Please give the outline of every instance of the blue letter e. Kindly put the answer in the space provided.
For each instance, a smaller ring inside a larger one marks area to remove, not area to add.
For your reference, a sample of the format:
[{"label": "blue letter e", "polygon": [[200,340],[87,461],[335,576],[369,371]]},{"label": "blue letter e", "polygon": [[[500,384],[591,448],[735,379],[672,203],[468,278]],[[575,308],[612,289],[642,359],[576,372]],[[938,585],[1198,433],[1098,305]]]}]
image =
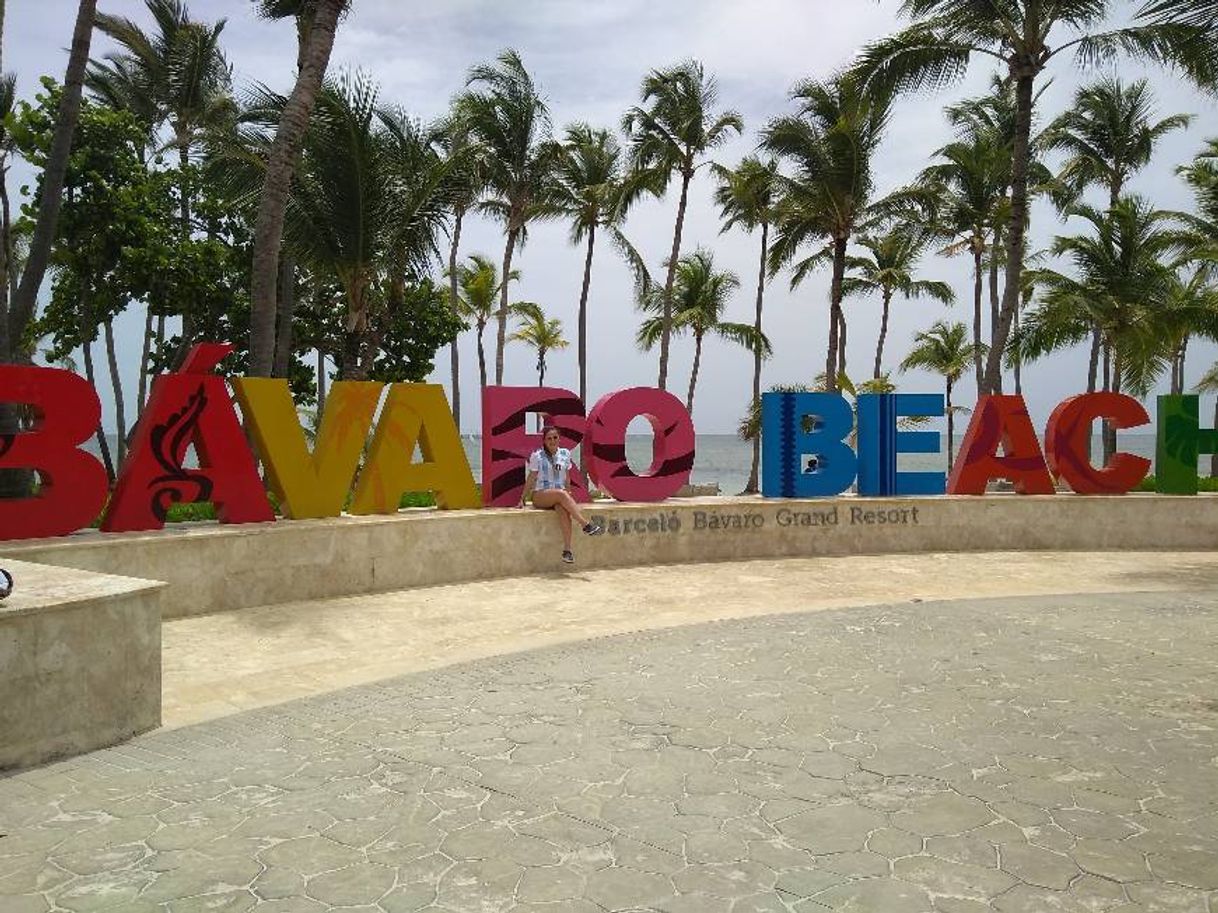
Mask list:
[{"label": "blue letter e", "polygon": [[855,453],[845,442],[853,430],[854,418],[852,408],[844,397],[834,393],[788,392],[767,392],[762,396],[763,496],[772,498],[813,497],[833,496],[849,489],[855,479],[857,463]]}]

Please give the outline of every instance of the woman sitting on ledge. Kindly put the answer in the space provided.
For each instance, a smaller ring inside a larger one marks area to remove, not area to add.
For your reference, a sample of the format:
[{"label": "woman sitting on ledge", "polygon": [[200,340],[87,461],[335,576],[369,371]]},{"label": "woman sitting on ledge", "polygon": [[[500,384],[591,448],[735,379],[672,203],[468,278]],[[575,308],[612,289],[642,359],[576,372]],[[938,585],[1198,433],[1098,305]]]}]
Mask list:
[{"label": "woman sitting on ledge", "polygon": [[604,531],[586,518],[568,490],[572,456],[568,449],[560,447],[560,436],[557,427],[547,425],[543,430],[543,447],[532,454],[528,460],[526,480],[519,505],[522,509],[529,500],[537,510],[556,510],[564,541],[563,562],[573,563],[572,541],[573,521],[588,535],[598,535]]}]

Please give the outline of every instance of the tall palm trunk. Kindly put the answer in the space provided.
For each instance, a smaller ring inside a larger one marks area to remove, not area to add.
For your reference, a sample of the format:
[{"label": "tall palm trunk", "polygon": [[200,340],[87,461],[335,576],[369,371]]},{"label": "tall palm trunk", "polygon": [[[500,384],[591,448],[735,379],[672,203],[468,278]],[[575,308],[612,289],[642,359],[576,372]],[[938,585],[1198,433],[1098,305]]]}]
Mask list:
[{"label": "tall palm trunk", "polygon": [[9,329],[11,292],[13,278],[10,274],[13,268],[11,254],[11,205],[7,187],[7,165],[0,169],[0,363],[8,358],[10,352]]},{"label": "tall palm trunk", "polygon": [[141,361],[138,377],[136,410],[138,415],[142,414],[148,390],[149,365],[154,332],[154,317],[150,304],[146,312],[144,331],[141,352]]},{"label": "tall palm trunk", "polygon": [[952,401],[953,381],[949,376],[946,380],[946,405],[947,427],[947,470],[950,476],[954,465],[954,413],[952,405]]},{"label": "tall palm trunk", "polygon": [[587,308],[594,255],[596,224],[589,225],[588,240],[578,314],[578,343],[579,389],[581,401],[587,404]]},{"label": "tall palm trunk", "polygon": [[277,328],[273,365],[273,376],[279,378],[289,378],[292,359],[294,314],[296,307],[296,265],[295,258],[286,254],[281,261],[281,274],[278,281],[277,294],[279,298],[276,318]]},{"label": "tall palm trunk", "polygon": [[477,353],[479,365],[480,379],[480,387],[484,390],[488,384],[487,369],[484,342],[485,323],[479,323],[477,327]]},{"label": "tall palm trunk", "polygon": [[880,379],[882,372],[882,358],[889,326],[890,310],[890,304],[892,296],[892,289],[885,286],[883,290],[882,305],[882,316],[880,332],[878,338],[873,374],[873,379]]},{"label": "tall palm trunk", "polygon": [[839,307],[838,317],[839,325],[838,350],[838,375],[848,375],[847,360],[847,336],[848,326],[843,307]]},{"label": "tall palm trunk", "polygon": [[117,359],[112,320],[107,319],[103,325],[105,344],[109,371],[114,400],[117,438],[117,457],[120,467],[124,459],[127,442],[127,432],[123,386]]},{"label": "tall palm trunk", "polygon": [[[10,300],[5,332],[0,338],[0,363],[27,361],[29,356],[20,350],[21,342],[36,310],[37,296],[47,269],[62,200],[62,194],[73,138],[79,115],[84,77],[89,59],[91,41],[96,10],[96,0],[80,0],[52,141],[42,176],[42,191],[25,267]],[[35,474],[29,469],[0,470],[0,498],[27,496],[32,488]],[[21,431],[23,409],[16,404],[0,403],[0,436]]]},{"label": "tall palm trunk", "polygon": [[841,306],[843,282],[846,266],[847,238],[834,238],[834,253],[831,286],[831,308],[826,370],[826,391],[838,392],[838,381],[839,332],[841,321]]},{"label": "tall palm trunk", "polygon": [[[99,449],[109,482],[113,484],[116,478],[115,467],[108,440],[105,434],[103,425],[99,422],[95,434]],[[96,377],[91,340],[86,339],[82,346],[86,377],[90,386],[96,388]]]},{"label": "tall palm trunk", "polygon": [[688,188],[694,172],[686,167],[682,172],[682,182],[676,222],[668,265],[663,302],[662,323],[658,388],[666,391],[667,385],[671,335],[672,311],[672,298],[688,201]]},{"label": "tall palm trunk", "polygon": [[[757,335],[757,344],[754,348],[754,364],[752,394],[752,401],[755,408],[760,408],[761,394],[762,351],[761,344],[763,308],[767,268],[769,222],[763,221],[761,227],[761,245],[759,261],[754,328]],[[749,478],[743,493],[756,494],[759,490],[759,472],[761,439],[759,433],[753,437],[751,465]]]},{"label": "tall palm trunk", "polygon": [[509,309],[508,305],[511,268],[515,247],[519,238],[520,228],[513,224],[509,228],[503,257],[502,276],[500,291],[500,307],[497,313],[496,370],[496,385],[502,385],[504,373],[504,359],[507,331],[507,324]]},{"label": "tall palm trunk", "polygon": [[1027,61],[1016,73],[1016,120],[1012,162],[1011,187],[1011,213],[1007,235],[1007,257],[1003,301],[993,347],[990,351],[984,379],[984,392],[993,392],[1001,389],[1002,358],[1020,296],[1028,215],[1028,179],[1034,74],[1033,63]]},{"label": "tall palm trunk", "polygon": [[540,387],[544,387],[546,369],[545,356],[545,351],[544,350],[539,350],[538,361],[538,374],[539,378],[538,385]]},{"label": "tall palm trunk", "polygon": [[327,393],[326,386],[325,356],[323,350],[317,349],[317,414],[319,423],[324,411]]},{"label": "tall palm trunk", "polygon": [[308,125],[332,52],[338,20],[344,6],[343,0],[317,0],[295,86],[284,108],[268,158],[255,229],[251,291],[251,375],[268,377],[273,367],[279,255],[291,180]]},{"label": "tall palm trunk", "polygon": [[973,354],[977,388],[979,395],[983,388],[984,371],[982,353],[982,312],[983,290],[983,268],[982,264],[983,252],[978,239],[974,238],[973,248],[974,264],[974,297],[973,336],[974,350]]},{"label": "tall palm trunk", "polygon": [[[454,213],[454,225],[449,254],[449,273],[450,309],[455,316],[459,311],[459,290],[457,268],[461,235],[463,224],[464,210],[458,206]],[[455,424],[459,432],[461,425],[460,369],[459,350],[459,335],[453,339],[450,348],[451,384],[452,396],[452,410]]]},{"label": "tall palm trunk", "polygon": [[[1017,354],[1013,361],[1013,370],[1016,395],[1022,395],[1022,371],[1021,360]],[[1021,332],[1021,312],[1030,304],[1031,296],[1025,291],[1021,304],[1021,308],[1016,313],[1014,326],[1017,334]]]},{"label": "tall palm trunk", "polygon": [[36,309],[37,296],[46,271],[55,234],[72,142],[80,112],[83,83],[88,62],[96,9],[96,0],[80,0],[70,53],[51,146],[42,175],[42,185],[37,217],[24,269],[10,308],[7,351],[0,352],[0,362],[19,360],[18,348]]},{"label": "tall palm trunk", "polygon": [[[1001,238],[1001,231],[996,229],[993,234],[990,263],[988,270],[988,284],[990,311],[990,344],[992,349],[996,342],[995,335],[999,321],[1000,304],[998,259],[996,255]],[[998,382],[1000,387],[992,392],[1001,393],[1002,376],[999,374]]]},{"label": "tall palm trunk", "polygon": [[703,335],[700,331],[695,334],[695,351],[691,373],[687,399],[687,411],[692,415],[693,410],[694,398],[700,367],[703,341]]}]

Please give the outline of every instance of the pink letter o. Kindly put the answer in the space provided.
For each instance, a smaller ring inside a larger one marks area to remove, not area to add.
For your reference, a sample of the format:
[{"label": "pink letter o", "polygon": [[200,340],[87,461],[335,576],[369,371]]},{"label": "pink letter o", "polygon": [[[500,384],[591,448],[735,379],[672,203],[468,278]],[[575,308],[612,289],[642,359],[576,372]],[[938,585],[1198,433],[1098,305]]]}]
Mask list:
[{"label": "pink letter o", "polygon": [[[636,387],[609,394],[601,398],[589,413],[585,444],[589,447],[588,470],[594,484],[621,502],[657,502],[673,496],[688,482],[693,468],[695,449],[695,432],[691,417],[682,402],[671,394],[654,388]],[[635,473],[627,462],[625,445],[627,429],[631,421],[640,415],[650,422],[654,434],[653,461],[648,471],[641,475]]]}]

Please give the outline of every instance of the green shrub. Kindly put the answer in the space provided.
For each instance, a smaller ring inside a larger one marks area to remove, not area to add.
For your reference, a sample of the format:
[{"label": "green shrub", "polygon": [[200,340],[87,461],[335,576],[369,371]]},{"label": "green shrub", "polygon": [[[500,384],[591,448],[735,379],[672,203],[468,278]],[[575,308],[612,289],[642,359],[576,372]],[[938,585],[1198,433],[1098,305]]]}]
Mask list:
[{"label": "green shrub", "polygon": [[[1218,478],[1212,478],[1203,476],[1198,479],[1198,490],[1201,492],[1218,492]],[[1147,476],[1138,486],[1135,490],[1141,492],[1154,492],[1156,482],[1154,474]]]}]

